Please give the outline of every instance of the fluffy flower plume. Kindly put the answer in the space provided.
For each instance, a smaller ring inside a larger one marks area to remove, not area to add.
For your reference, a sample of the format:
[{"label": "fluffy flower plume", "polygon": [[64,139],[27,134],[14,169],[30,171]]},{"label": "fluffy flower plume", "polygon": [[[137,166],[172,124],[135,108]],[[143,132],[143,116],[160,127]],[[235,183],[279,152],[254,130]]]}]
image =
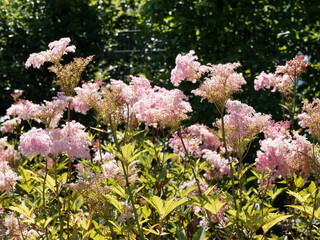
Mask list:
[{"label": "fluffy flower plume", "polygon": [[285,62],[287,63],[283,66],[277,66],[276,71],[276,73],[287,74],[292,78],[296,78],[301,76],[302,74],[302,73],[306,72],[307,68],[311,63],[307,63],[307,57],[306,57],[303,55],[297,55],[291,60]]},{"label": "fluffy flower plume", "polygon": [[246,83],[245,79],[243,78],[242,74],[237,73],[233,70],[241,65],[238,63],[228,63],[226,64],[220,64],[216,65],[208,64],[209,66],[207,70],[208,72],[208,77],[206,77],[204,82],[200,86],[199,88],[192,91],[196,96],[201,96],[202,100],[207,99],[210,103],[214,103],[221,112],[226,102],[231,96],[233,93],[241,91],[241,86]]},{"label": "fluffy flower plume", "polygon": [[21,119],[26,120],[34,120],[40,123],[41,122],[48,128],[52,129],[56,127],[62,117],[65,110],[66,110],[71,99],[70,97],[66,97],[62,92],[59,92],[57,97],[53,97],[53,101],[44,101],[44,104],[38,105],[40,104],[35,104],[27,100],[21,100],[14,104],[7,110],[7,114],[13,116],[17,116]]},{"label": "fluffy flower plume", "polygon": [[[210,132],[208,127],[204,125],[200,124],[195,124],[181,130],[181,135],[184,143],[189,155],[194,155],[200,158],[203,153],[203,150],[206,149],[214,150],[223,145],[215,135]],[[184,157],[186,153],[181,140],[177,131],[172,134],[172,138],[169,141],[169,146],[174,149],[172,150],[176,153]]]},{"label": "fluffy flower plume", "polygon": [[230,171],[228,167],[228,160],[224,158],[219,154],[215,151],[211,151],[211,150],[206,149],[202,151],[204,153],[203,157],[210,165],[210,169],[206,170],[206,172],[204,175],[208,180],[215,179],[220,179],[226,174],[230,174]]},{"label": "fluffy flower plume", "polygon": [[16,181],[20,179],[22,177],[20,177],[14,172],[6,161],[0,161],[0,191],[5,191],[9,192],[10,190],[15,188]]},{"label": "fluffy flower plume", "polygon": [[76,102],[81,102],[94,109],[101,116],[104,121],[109,122],[111,118],[117,124],[123,121],[130,121],[134,118],[141,122],[144,122],[148,126],[160,127],[167,126],[176,126],[183,120],[188,118],[187,113],[192,112],[191,105],[185,100],[189,99],[180,90],[176,89],[170,91],[163,88],[156,87],[152,88],[149,80],[143,77],[135,77],[131,76],[132,80],[129,85],[120,80],[111,80],[109,85],[101,87],[101,82],[89,83],[84,83],[80,89],[80,87],[74,88],[77,94],[74,98],[74,103],[70,105],[76,110],[83,112],[87,109],[85,106],[83,111],[81,107],[74,107],[80,104]]},{"label": "fluffy flower plume", "polygon": [[293,60],[287,61],[285,66],[276,66],[276,72],[267,74],[264,72],[257,76],[254,82],[254,86],[255,90],[263,90],[273,88],[272,92],[278,91],[286,96],[291,93],[291,89],[297,84],[297,80],[301,75],[302,73],[306,72],[307,68],[311,63],[306,63],[307,58],[302,55],[297,55]]},{"label": "fluffy flower plume", "polygon": [[280,75],[271,73],[267,74],[263,72],[259,75],[258,75],[254,81],[254,87],[257,91],[261,89],[263,90],[273,88],[271,91],[273,92],[278,91],[282,93],[286,96],[287,95],[291,92],[291,88],[294,86],[294,82],[290,77],[288,74]]},{"label": "fluffy flower plume", "polygon": [[300,126],[305,128],[305,127],[309,128],[308,130],[311,135],[315,137],[319,142],[320,140],[320,133],[319,129],[320,117],[320,99],[316,98],[314,98],[312,102],[308,104],[305,100],[302,110],[304,111],[302,113],[298,115],[299,121]]},{"label": "fluffy flower plume", "polygon": [[67,122],[63,128],[58,128],[50,132],[47,128],[46,130],[37,128],[33,128],[29,131],[21,135],[20,140],[20,148],[22,153],[28,157],[35,156],[39,154],[47,158],[50,154],[57,156],[62,153],[68,154],[66,155],[73,160],[75,158],[87,158],[90,156],[89,151],[90,142],[88,138],[88,134],[83,131],[85,127],[81,124],[74,121],[70,122]]},{"label": "fluffy flower plume", "polygon": [[83,83],[81,87],[77,87],[74,89],[77,95],[73,98],[73,100],[71,104],[71,109],[75,110],[77,112],[85,113],[91,108],[96,108],[98,104],[101,99],[100,90],[101,85],[103,84],[101,80],[96,80],[95,82],[91,82]]},{"label": "fluffy flower plume", "polygon": [[31,157],[40,154],[45,157],[49,155],[53,143],[48,130],[46,130],[39,128],[32,128],[32,129],[25,133],[21,135],[20,140],[20,149],[22,154],[25,155],[30,158]]},{"label": "fluffy flower plume", "polygon": [[67,124],[61,129],[56,129],[51,133],[51,137],[53,142],[51,152],[52,154],[57,155],[63,153],[67,154],[70,159],[72,160],[76,158],[80,158],[85,159],[90,157],[90,151],[89,147],[91,143],[88,136],[88,133],[84,132],[85,127],[81,124],[75,121],[65,123]]},{"label": "fluffy flower plume", "polygon": [[181,121],[189,118],[187,114],[192,111],[191,105],[187,102],[188,98],[183,94],[183,92],[177,89],[169,90],[162,88],[155,87],[154,91],[150,91],[149,93],[142,96],[133,106],[132,110],[136,117],[140,122],[144,122],[147,126],[160,127],[168,126],[173,127],[178,126]]},{"label": "fluffy flower plume", "polygon": [[194,55],[195,53],[192,49],[188,54],[184,55],[179,54],[176,58],[176,66],[171,72],[171,81],[175,86],[179,86],[180,83],[185,79],[194,83],[198,80],[195,80],[198,78],[197,73],[199,69],[200,65],[200,63],[196,61],[198,57]]},{"label": "fluffy flower plume", "polygon": [[41,53],[36,53],[30,54],[30,55],[26,62],[25,67],[29,68],[32,64],[33,68],[39,68],[46,62],[48,62],[57,63],[61,61],[63,55],[68,53],[69,52],[75,52],[76,47],[74,45],[70,46],[68,46],[72,39],[68,38],[61,38],[60,40],[49,43],[49,50],[40,52]]},{"label": "fluffy flower plume", "polygon": [[3,123],[1,128],[1,132],[14,133],[17,126],[19,126],[21,124],[21,120],[18,116],[17,118],[15,118],[8,120]]},{"label": "fluffy flower plume", "polygon": [[[101,165],[101,166],[103,170],[103,176],[106,178],[111,178],[115,179],[118,183],[125,184],[126,180],[125,179],[125,175],[121,166],[121,162],[113,159]],[[135,182],[138,177],[138,172],[139,172],[136,166],[137,161],[134,161],[129,164],[127,173],[129,177],[128,178],[128,179],[131,184]]]},{"label": "fluffy flower plume", "polygon": [[273,138],[268,138],[260,141],[261,150],[257,151],[256,166],[257,170],[261,172],[266,169],[267,173],[272,173],[272,181],[278,178],[290,178],[294,173],[298,173],[306,178],[308,177],[312,168],[312,161],[310,157],[312,156],[312,144],[307,140],[305,136],[302,136],[295,132],[294,131],[293,136],[286,134],[282,135],[279,135]]},{"label": "fluffy flower plume", "polygon": [[15,168],[17,167],[19,163],[21,158],[19,153],[15,150],[13,146],[7,143],[7,137],[5,137],[0,139],[0,162],[7,162],[8,164],[11,168]]},{"label": "fluffy flower plume", "polygon": [[95,154],[95,156],[93,160],[94,162],[102,164],[108,162],[112,160],[115,160],[115,155],[111,153],[107,152],[101,153],[103,152],[97,151]]},{"label": "fluffy flower plume", "polygon": [[[226,136],[228,145],[231,149],[230,150],[234,151],[239,157],[243,154],[246,149],[246,147],[253,138],[266,127],[271,119],[272,116],[258,113],[251,107],[243,103],[236,101],[228,100],[226,104],[227,113],[224,117],[224,121],[225,131]],[[214,125],[219,128],[219,131],[222,131],[222,122],[219,118]]]}]

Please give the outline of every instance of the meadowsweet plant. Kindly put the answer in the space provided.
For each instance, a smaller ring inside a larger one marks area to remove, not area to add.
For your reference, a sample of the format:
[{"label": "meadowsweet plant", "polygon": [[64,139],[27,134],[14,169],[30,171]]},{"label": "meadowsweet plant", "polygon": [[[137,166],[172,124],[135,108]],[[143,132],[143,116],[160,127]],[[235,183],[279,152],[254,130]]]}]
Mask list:
[{"label": "meadowsweet plant", "polygon": [[[67,64],[63,59],[64,54],[74,54],[76,49],[69,38],[63,38],[48,44],[49,50],[31,54],[26,63],[26,68],[43,68],[45,62],[49,63],[48,70],[56,75],[55,85],[60,86],[56,96],[41,103],[35,103],[23,98],[20,92],[13,94],[14,103],[7,111],[8,119],[0,125],[3,136],[0,140],[0,239],[140,239],[171,239],[188,240],[217,239],[291,239],[319,239],[320,212],[318,183],[319,179],[319,99],[315,99],[310,103],[304,100],[299,114],[297,85],[309,65],[305,56],[298,55],[281,66],[277,66],[275,73],[260,73],[255,80],[255,90],[268,90],[280,92],[283,101],[279,104],[284,110],[284,121],[275,122],[268,113],[259,113],[253,107],[234,99],[234,93],[240,93],[246,81],[241,73],[237,71],[241,63],[202,64],[194,51],[177,55],[175,68],[171,72],[171,81],[175,88],[168,90],[155,84],[143,76],[129,76],[127,80],[103,79],[88,81],[81,78],[82,73],[94,57],[76,58]],[[182,81],[198,82],[197,87],[190,92],[216,107],[219,114],[209,127],[200,123],[185,126],[185,121],[194,114],[187,95],[178,88]],[[83,124],[74,118],[76,112],[87,116],[91,125]]]}]

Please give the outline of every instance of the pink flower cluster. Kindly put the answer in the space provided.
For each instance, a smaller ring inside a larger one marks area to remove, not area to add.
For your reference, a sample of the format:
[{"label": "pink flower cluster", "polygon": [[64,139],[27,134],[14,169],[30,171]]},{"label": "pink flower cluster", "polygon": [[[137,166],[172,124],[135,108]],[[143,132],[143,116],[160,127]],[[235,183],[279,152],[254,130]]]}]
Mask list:
[{"label": "pink flower cluster", "polygon": [[25,66],[29,68],[32,64],[33,68],[38,68],[46,62],[51,62],[56,64],[62,60],[62,56],[67,53],[70,52],[75,52],[76,47],[74,45],[70,46],[68,46],[72,39],[68,38],[61,38],[60,40],[49,43],[49,50],[43,51],[39,53],[35,53],[31,54],[30,55],[26,62]]},{"label": "pink flower cluster", "polygon": [[287,74],[292,78],[297,78],[301,76],[302,74],[302,73],[306,72],[308,66],[312,64],[311,63],[307,63],[307,57],[306,57],[303,55],[296,55],[292,60],[286,61],[286,62],[285,66],[277,66],[276,69],[276,73]]},{"label": "pink flower cluster", "polygon": [[107,152],[103,152],[97,151],[95,154],[95,156],[93,160],[94,162],[99,163],[101,164],[106,163],[112,160],[115,160],[115,155],[111,153]]},{"label": "pink flower cluster", "polygon": [[[221,146],[222,146],[220,140],[212,133],[211,133],[208,127],[202,124],[195,124],[186,128],[182,128],[181,133],[182,138],[185,146],[189,155],[194,155],[201,158],[204,149],[214,150]],[[177,131],[172,134],[172,138],[169,141],[169,146],[174,149],[172,150],[176,153],[184,157],[186,153],[181,140]]]},{"label": "pink flower cluster", "polygon": [[206,77],[204,82],[200,86],[199,88],[192,91],[193,94],[197,96],[201,96],[202,100],[207,99],[211,103],[215,103],[219,111],[223,110],[225,104],[230,97],[236,92],[241,91],[241,86],[246,83],[246,82],[242,75],[233,70],[241,65],[238,63],[228,63],[226,64],[220,64],[216,65],[208,64],[209,67],[207,69],[208,73],[208,77]]},{"label": "pink flower cluster", "polygon": [[214,151],[206,149],[202,151],[204,153],[203,157],[210,165],[210,169],[207,169],[205,174],[204,175],[205,178],[209,180],[214,179],[220,179],[226,174],[230,174],[230,170],[228,166],[229,162],[228,160],[224,158],[219,154],[215,151]]},{"label": "pink flower cluster", "polygon": [[183,94],[183,92],[177,89],[167,90],[164,88],[155,87],[154,89],[147,94],[144,94],[137,102],[132,105],[132,111],[140,122],[144,122],[147,126],[160,127],[168,126],[173,127],[177,127],[182,120],[189,118],[187,114],[192,111],[191,105],[187,102],[188,98]]},{"label": "pink flower cluster", "polygon": [[[28,230],[24,224],[18,222],[17,218],[14,213],[10,213],[8,214],[7,214],[5,219],[4,220],[4,225],[7,230],[5,233],[10,239],[21,240],[25,239],[25,237],[28,237],[30,239],[35,239],[42,236],[44,234],[40,232],[33,229],[29,230]],[[22,215],[20,217],[22,216],[22,218],[27,219],[26,217]],[[22,234],[21,232],[22,230]]]},{"label": "pink flower cluster", "polygon": [[0,161],[0,191],[5,191],[9,192],[10,190],[15,188],[16,181],[20,179],[22,177],[20,177],[14,172],[6,161]]},{"label": "pink flower cluster", "polygon": [[51,154],[57,156],[62,153],[67,154],[70,159],[81,158],[90,158],[89,147],[91,143],[86,132],[84,132],[84,126],[77,122],[73,121],[71,122],[67,122],[63,128],[59,128],[55,129],[51,132],[47,129],[32,128],[31,130],[26,133],[22,134],[20,138],[20,145],[21,153],[28,157],[35,156],[39,154],[47,158]]},{"label": "pink flower cluster", "polygon": [[303,107],[302,108],[303,112],[302,113],[298,115],[299,121],[300,126],[304,128],[306,127],[310,128],[308,130],[311,135],[315,137],[319,142],[320,140],[320,133],[319,129],[320,117],[320,99],[316,98],[314,98],[312,102],[308,104],[305,100]]},{"label": "pink flower cluster", "polygon": [[[305,136],[302,136],[295,132],[291,135],[287,132],[283,132],[284,127],[289,127],[290,124],[284,122],[279,124],[273,124],[277,127],[270,125],[271,130],[266,130],[268,138],[260,141],[261,150],[257,151],[256,166],[257,170],[261,172],[266,169],[267,173],[272,173],[272,181],[278,178],[290,178],[294,173],[298,173],[304,177],[308,177],[312,168],[312,144],[307,140]],[[270,132],[274,132],[271,135]],[[275,129],[278,128],[278,131]]]},{"label": "pink flower cluster", "polygon": [[198,57],[194,55],[195,53],[192,49],[188,54],[184,55],[179,54],[176,58],[176,66],[171,72],[171,81],[175,86],[179,86],[180,83],[185,79],[194,83],[196,82],[198,77],[197,73],[199,69],[200,65],[200,63],[196,61]]},{"label": "pink flower cluster", "polygon": [[7,162],[10,167],[15,168],[17,167],[20,161],[21,157],[19,153],[15,150],[13,146],[7,143],[7,137],[5,137],[0,139],[0,162]]},{"label": "pink flower cluster", "polygon": [[[271,119],[272,116],[258,113],[251,107],[246,104],[242,103],[238,101],[228,100],[226,104],[227,113],[224,117],[224,121],[225,133],[227,141],[228,150],[235,152],[240,158],[246,149],[247,145],[253,138],[266,127]],[[219,118],[213,125],[219,128],[219,131],[222,135],[222,122]],[[247,144],[242,143],[247,140]]]},{"label": "pink flower cluster", "polygon": [[187,113],[192,111],[191,106],[186,100],[189,99],[180,90],[176,89],[170,91],[163,88],[157,87],[152,88],[148,79],[141,77],[135,77],[131,76],[132,80],[129,85],[119,80],[111,80],[111,83],[107,86],[101,88],[100,83],[87,83],[75,89],[77,96],[74,98],[96,110],[96,111],[105,121],[109,121],[109,118],[117,116],[123,121],[128,121],[133,117],[139,121],[145,123],[147,128],[149,126],[160,127],[169,126],[173,127],[178,125],[183,120],[188,118]]},{"label": "pink flower cluster", "polygon": [[306,63],[307,58],[302,55],[297,55],[293,60],[287,61],[285,66],[276,66],[276,72],[267,74],[264,72],[257,76],[254,82],[254,86],[255,90],[263,89],[262,90],[273,88],[272,92],[278,91],[286,96],[290,93],[293,86],[297,84],[297,79],[300,75],[306,71],[307,67],[311,63]]},{"label": "pink flower cluster", "polygon": [[[121,163],[122,162],[113,159],[101,165],[101,166],[103,170],[103,176],[106,178],[112,178],[116,180],[118,182],[125,182],[124,175],[125,177]],[[134,161],[130,163],[128,167],[128,173],[127,171],[129,183],[134,183],[138,177],[138,172],[139,172],[136,166],[137,161]]]},{"label": "pink flower cluster", "polygon": [[14,133],[16,129],[16,127],[20,125],[21,124],[21,120],[18,116],[17,118],[15,118],[8,120],[3,123],[1,128],[1,132]]},{"label": "pink flower cluster", "polygon": [[62,117],[64,112],[67,108],[71,98],[66,96],[61,92],[59,92],[57,97],[53,97],[53,101],[44,101],[44,104],[38,105],[40,104],[35,104],[30,101],[26,100],[21,100],[16,103],[14,103],[11,107],[7,109],[7,115],[13,116],[17,116],[21,119],[26,120],[34,120],[40,123],[41,122],[48,128],[52,129],[56,127]]}]

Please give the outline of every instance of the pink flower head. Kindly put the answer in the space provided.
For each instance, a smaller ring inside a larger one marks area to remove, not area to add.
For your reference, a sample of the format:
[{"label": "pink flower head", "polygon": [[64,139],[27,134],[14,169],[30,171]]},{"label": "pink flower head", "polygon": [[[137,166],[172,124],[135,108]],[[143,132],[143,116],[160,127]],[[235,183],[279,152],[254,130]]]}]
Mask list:
[{"label": "pink flower head", "polygon": [[52,143],[53,145],[50,135],[49,131],[38,128],[33,128],[27,132],[22,134],[20,138],[20,149],[22,154],[25,155],[30,158],[31,157],[40,154],[45,157],[49,155],[51,151]]},{"label": "pink flower head", "polygon": [[280,137],[287,137],[289,133],[288,129],[290,128],[291,121],[282,121],[278,122],[270,121],[266,128],[263,131],[265,135],[265,138],[269,138],[274,139]]},{"label": "pink flower head", "polygon": [[[243,154],[246,149],[246,145],[260,132],[263,131],[268,124],[272,116],[258,113],[251,107],[243,103],[236,101],[228,100],[226,104],[227,113],[224,117],[224,122],[225,132],[227,140],[227,144],[230,149],[238,154]],[[219,128],[220,134],[222,130],[222,122],[220,118],[213,125]],[[243,145],[243,141],[247,141],[247,144]]]},{"label": "pink flower head", "polygon": [[206,174],[203,176],[210,180],[213,178],[220,179],[226,174],[230,174],[230,171],[228,167],[228,160],[223,158],[222,156],[215,151],[211,151],[211,150],[206,149],[202,152],[204,153],[203,157],[210,165],[210,169],[208,170],[206,170]]},{"label": "pink flower head", "polygon": [[22,177],[20,177],[12,170],[8,164],[8,162],[2,161],[0,161],[0,191],[5,191],[9,192],[10,190],[15,188],[16,181],[20,179]]},{"label": "pink flower head", "polygon": [[285,66],[277,66],[276,71],[276,73],[288,74],[291,78],[295,78],[300,77],[302,73],[306,72],[307,68],[311,63],[306,63],[308,58],[303,55],[296,55],[292,60],[286,61],[286,62]]},{"label": "pink flower head", "polygon": [[91,108],[88,104],[84,103],[78,99],[80,98],[78,97],[74,97],[72,100],[72,101],[70,105],[70,109],[75,111],[76,112],[86,115],[87,111],[89,111]]},{"label": "pink flower head", "polygon": [[115,160],[115,155],[111,153],[108,152],[102,153],[99,151],[95,153],[95,156],[93,160],[94,162],[102,164],[103,163],[105,163],[112,160]]},{"label": "pink flower head", "polygon": [[[222,146],[220,140],[214,134],[210,132],[208,126],[197,124],[195,124],[181,130],[181,135],[184,143],[189,155],[194,155],[200,158],[203,153],[203,150],[206,149],[214,150],[221,146]],[[174,149],[172,150],[176,153],[184,157],[186,153],[182,143],[181,139],[178,135],[178,132],[174,132],[171,139],[169,141],[169,146]]]},{"label": "pink flower head", "polygon": [[176,66],[171,72],[171,81],[175,86],[179,86],[180,83],[185,79],[194,83],[196,82],[198,77],[197,74],[198,70],[200,66],[200,63],[196,61],[198,57],[194,55],[195,53],[192,49],[188,54],[184,55],[179,54],[176,58]]},{"label": "pink flower head", "polygon": [[302,113],[298,115],[299,123],[301,127],[309,127],[308,132],[312,135],[319,141],[320,141],[320,133],[319,129],[320,117],[320,99],[316,98],[314,98],[312,102],[308,104],[305,100],[303,107],[302,108],[303,112]]},{"label": "pink flower head", "polygon": [[8,163],[10,167],[15,168],[17,167],[20,161],[21,157],[19,153],[15,150],[13,146],[7,143],[7,137],[0,139],[0,161],[6,162]]},{"label": "pink flower head", "polygon": [[84,132],[85,127],[81,124],[75,121],[70,121],[72,122],[67,122],[65,126],[61,129],[56,129],[51,133],[52,143],[51,149],[51,153],[56,156],[62,153],[67,154],[70,159],[73,160],[77,158],[85,159],[90,157],[90,151],[89,147],[91,143],[88,137],[88,133]]},{"label": "pink flower head", "polygon": [[26,120],[34,119],[34,114],[33,114],[38,105],[31,102],[32,101],[24,100],[19,100],[19,101],[10,106],[6,111],[7,115],[12,116],[17,116],[21,119]]},{"label": "pink flower head", "polygon": [[17,118],[15,118],[8,120],[3,123],[1,128],[1,132],[7,132],[14,133],[17,126],[19,126],[21,124],[21,120],[18,116]]},{"label": "pink flower head", "polygon": [[292,177],[294,173],[298,173],[306,178],[309,176],[312,166],[312,161],[310,157],[312,156],[312,145],[305,137],[298,134],[299,133],[294,132],[293,136],[289,135],[285,136],[281,136],[274,138],[269,138],[260,141],[261,150],[257,151],[256,166],[257,170],[261,172],[266,169],[268,173],[272,173],[273,175],[272,179],[273,181],[278,178],[287,178]]},{"label": "pink flower head", "polygon": [[291,88],[294,86],[294,82],[292,78],[287,74],[281,75],[271,73],[267,74],[263,72],[258,76],[257,76],[254,82],[255,86],[254,85],[255,90],[263,89],[261,90],[270,89],[272,86],[272,92],[278,91],[282,93],[286,96],[291,92]]},{"label": "pink flower head", "polygon": [[149,126],[158,127],[162,127],[166,126],[175,127],[179,125],[180,121],[187,119],[188,117],[187,113],[192,111],[191,105],[187,102],[188,98],[183,94],[183,92],[177,89],[169,90],[162,88],[157,87],[152,91],[147,94],[141,96],[137,102],[133,104],[132,110],[136,117],[140,122],[145,122],[147,128]]},{"label": "pink flower head", "polygon": [[53,101],[44,101],[44,104],[38,105],[40,104],[35,104],[27,100],[21,100],[14,104],[7,110],[7,114],[13,116],[17,116],[21,119],[26,120],[34,120],[40,123],[41,122],[47,127],[51,129],[56,127],[58,124],[71,99],[71,98],[66,96],[61,92],[59,92],[57,97],[53,97]]},{"label": "pink flower head", "polygon": [[226,102],[231,96],[233,93],[241,91],[241,86],[246,83],[245,79],[243,78],[242,74],[237,73],[233,70],[241,65],[238,63],[226,63],[228,64],[209,65],[208,72],[209,70],[208,76],[205,81],[201,84],[199,88],[192,91],[193,94],[197,96],[201,96],[202,100],[207,99],[211,103],[215,103],[220,111],[223,109]]},{"label": "pink flower head", "polygon": [[53,97],[53,101],[44,101],[44,104],[40,105],[37,106],[34,110],[34,119],[39,121],[40,122],[41,122],[47,127],[51,129],[55,128],[58,124],[63,115],[64,111],[67,109],[68,105],[72,98],[70,97],[65,96],[63,92],[58,92],[58,96],[57,97]]},{"label": "pink flower head", "polygon": [[254,86],[255,90],[263,89],[262,90],[273,88],[272,92],[278,91],[286,97],[291,93],[291,89],[297,84],[297,78],[301,76],[301,74],[305,72],[310,63],[306,63],[307,58],[302,55],[297,55],[293,60],[287,61],[285,66],[277,66],[275,73],[271,73],[267,74],[264,72],[257,76],[254,82]]},{"label": "pink flower head", "polygon": [[68,46],[71,40],[70,38],[61,38],[60,40],[49,43],[49,50],[40,52],[41,53],[36,53],[30,54],[30,55],[26,62],[25,67],[29,68],[32,64],[33,68],[39,68],[45,63],[43,62],[48,62],[57,63],[61,61],[63,55],[69,52],[75,52],[76,47],[72,45],[73,46]]},{"label": "pink flower head", "polygon": [[74,89],[77,95],[74,97],[73,101],[75,101],[74,105],[75,104],[78,102],[82,102],[82,103],[87,105],[92,108],[96,107],[99,102],[101,98],[100,92],[100,88],[103,83],[102,84],[102,80],[96,80],[95,82],[91,82],[83,83],[81,87],[77,87]]}]

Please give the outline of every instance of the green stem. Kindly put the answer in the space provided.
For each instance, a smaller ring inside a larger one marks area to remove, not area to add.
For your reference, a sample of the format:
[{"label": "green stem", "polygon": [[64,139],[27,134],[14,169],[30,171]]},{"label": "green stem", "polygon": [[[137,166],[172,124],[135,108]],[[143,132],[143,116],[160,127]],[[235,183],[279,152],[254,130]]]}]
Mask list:
[{"label": "green stem", "polygon": [[316,185],[316,190],[315,194],[313,210],[311,220],[310,218],[309,233],[310,239],[314,238],[313,237],[312,229],[313,227],[313,223],[316,207],[317,201],[317,197],[319,190],[319,175],[317,166],[316,161],[314,149],[314,139],[313,141],[313,159],[315,171],[315,175],[316,179],[315,181]]},{"label": "green stem", "polygon": [[[229,164],[230,168],[232,185],[232,189],[233,199],[235,207],[236,213],[236,224],[237,236],[240,236],[241,240],[242,238],[242,233],[239,228],[239,213],[237,205],[237,197],[235,191],[235,185],[234,174],[233,169],[232,162],[231,160]],[[224,115],[224,108],[222,108],[220,113],[221,115],[222,133],[223,143],[225,150],[226,159],[229,161],[229,153],[227,147],[225,132]]]},{"label": "green stem", "polygon": [[52,159],[54,160],[54,174],[56,189],[56,198],[58,206],[59,217],[60,223],[60,228],[59,239],[64,239],[62,238],[63,236],[63,220],[61,210],[61,206],[59,198],[59,188],[57,176],[57,166],[56,159]]},{"label": "green stem", "polygon": [[[203,199],[205,199],[205,195],[202,192],[201,187],[200,189],[200,184],[195,171],[193,166],[191,166],[192,171],[194,178],[195,178],[199,193],[199,196]],[[178,134],[181,140],[184,150],[186,154],[187,158],[191,164],[191,159],[186,147],[183,139],[181,134],[181,130],[179,127]],[[210,214],[206,208],[205,211],[210,224],[211,225],[213,229],[216,234],[217,238],[220,239],[220,237],[216,231],[216,230],[215,226],[210,217]]]},{"label": "green stem", "polygon": [[[42,190],[43,198],[43,211],[42,213],[45,220],[46,218],[46,210],[45,195],[45,187],[47,176],[48,171],[47,158],[45,158],[46,165],[45,166],[45,174],[43,184],[43,192]],[[46,226],[45,230],[46,238],[49,239],[48,236],[48,231]]]},{"label": "green stem", "polygon": [[[140,240],[144,240],[144,237],[142,231],[140,227],[139,220],[133,197],[133,195],[131,191],[129,180],[126,168],[122,160],[121,162],[122,166],[126,181],[126,186],[128,190],[129,197],[129,201],[131,202],[135,217],[135,220],[138,230],[140,237],[139,235]],[[118,152],[123,156],[123,154],[118,141],[115,130],[117,130],[116,129],[113,124],[113,122],[111,117],[110,115],[109,120],[111,129],[114,141]]]}]

